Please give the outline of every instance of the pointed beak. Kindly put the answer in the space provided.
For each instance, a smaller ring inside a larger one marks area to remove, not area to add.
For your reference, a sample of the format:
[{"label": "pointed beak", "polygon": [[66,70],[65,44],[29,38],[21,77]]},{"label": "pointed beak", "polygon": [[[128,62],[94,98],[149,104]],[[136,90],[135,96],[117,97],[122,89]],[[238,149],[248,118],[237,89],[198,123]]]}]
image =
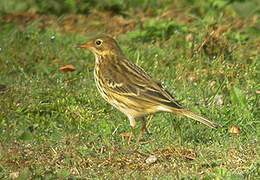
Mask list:
[{"label": "pointed beak", "polygon": [[90,48],[90,46],[86,44],[81,44],[83,45],[79,45],[78,48]]}]

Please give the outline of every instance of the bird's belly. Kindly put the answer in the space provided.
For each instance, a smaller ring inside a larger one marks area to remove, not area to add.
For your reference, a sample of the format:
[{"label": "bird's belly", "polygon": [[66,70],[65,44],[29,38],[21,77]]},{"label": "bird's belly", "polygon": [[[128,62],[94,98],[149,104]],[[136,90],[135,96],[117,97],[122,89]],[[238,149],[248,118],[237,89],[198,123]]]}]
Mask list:
[{"label": "bird's belly", "polygon": [[109,102],[107,91],[106,93],[105,91],[101,84],[100,85],[100,80],[97,78],[101,78],[96,76],[98,76],[98,74],[95,70],[94,72],[94,78],[96,86],[99,92],[104,99]]},{"label": "bird's belly", "polygon": [[160,112],[160,110],[158,110],[158,105],[154,104],[150,104],[141,100],[131,98],[123,95],[107,92],[107,89],[102,86],[104,86],[97,76],[99,74],[98,73],[94,71],[95,75],[94,74],[95,80],[95,82],[98,90],[101,95],[106,101],[119,110],[127,116],[130,117],[142,117],[153,113]]},{"label": "bird's belly", "polygon": [[99,83],[96,83],[96,86],[99,92],[104,99],[108,102],[109,102],[108,95],[100,85]]},{"label": "bird's belly", "polygon": [[133,100],[126,98],[128,97],[124,97],[118,98],[119,97],[114,97],[113,100],[109,101],[108,102],[116,108],[122,112],[129,117],[134,117],[132,118],[141,117],[158,112],[159,112],[157,106],[153,105],[149,105],[140,103],[135,102],[137,101],[131,101]]}]

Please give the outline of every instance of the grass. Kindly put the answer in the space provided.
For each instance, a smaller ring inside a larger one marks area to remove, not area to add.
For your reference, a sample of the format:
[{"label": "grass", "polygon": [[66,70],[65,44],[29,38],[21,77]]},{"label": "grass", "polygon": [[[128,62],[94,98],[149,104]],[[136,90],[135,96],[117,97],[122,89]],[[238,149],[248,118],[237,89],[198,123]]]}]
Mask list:
[{"label": "grass", "polygon": [[[0,84],[7,87],[0,90],[0,179],[112,179],[171,179],[256,179],[259,175],[259,68],[259,16],[258,1],[244,1],[228,3],[230,1],[172,1],[161,1],[161,3],[151,0],[138,4],[138,1],[124,2],[120,0],[110,1],[100,4],[89,1],[89,6],[80,1],[81,9],[75,7],[72,0],[64,6],[58,1],[54,9],[45,9],[45,4],[35,1],[22,2],[18,0],[15,5],[6,0],[0,3],[1,14],[0,27]],[[159,81],[187,108],[223,125],[219,130],[213,130],[189,119],[165,113],[157,114],[152,117],[149,128],[150,134],[145,134],[141,145],[137,151],[132,151],[140,128],[140,121],[131,145],[127,146],[127,140],[118,136],[122,133],[132,131],[126,116],[106,103],[98,93],[93,79],[94,57],[90,52],[85,52],[75,47],[94,35],[100,33],[112,34],[118,40],[126,56],[150,73],[155,79]],[[66,73],[59,72],[59,68],[68,64],[74,65],[77,71]],[[235,137],[227,132],[233,126],[238,126],[243,132]],[[156,155],[157,161],[151,164],[145,162],[152,155]]]}]

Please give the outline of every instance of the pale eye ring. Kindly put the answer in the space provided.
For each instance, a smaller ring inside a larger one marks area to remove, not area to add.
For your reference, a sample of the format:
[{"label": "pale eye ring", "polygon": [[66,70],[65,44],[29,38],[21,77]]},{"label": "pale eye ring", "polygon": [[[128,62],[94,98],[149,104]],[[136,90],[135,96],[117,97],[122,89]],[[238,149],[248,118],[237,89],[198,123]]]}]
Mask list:
[{"label": "pale eye ring", "polygon": [[102,44],[101,40],[96,40],[96,43],[95,41],[96,45],[100,46]]}]

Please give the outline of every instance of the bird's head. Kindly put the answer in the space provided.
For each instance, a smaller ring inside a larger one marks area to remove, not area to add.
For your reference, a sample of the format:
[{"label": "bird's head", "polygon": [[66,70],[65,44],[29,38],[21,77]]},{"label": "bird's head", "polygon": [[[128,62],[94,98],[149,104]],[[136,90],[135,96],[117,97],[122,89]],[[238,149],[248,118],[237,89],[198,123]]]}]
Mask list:
[{"label": "bird's head", "polygon": [[97,58],[97,56],[114,55],[119,55],[117,56],[123,55],[123,54],[119,46],[116,41],[112,38],[108,36],[100,36],[90,40],[84,44],[79,46],[81,48],[86,48],[90,50]]}]

